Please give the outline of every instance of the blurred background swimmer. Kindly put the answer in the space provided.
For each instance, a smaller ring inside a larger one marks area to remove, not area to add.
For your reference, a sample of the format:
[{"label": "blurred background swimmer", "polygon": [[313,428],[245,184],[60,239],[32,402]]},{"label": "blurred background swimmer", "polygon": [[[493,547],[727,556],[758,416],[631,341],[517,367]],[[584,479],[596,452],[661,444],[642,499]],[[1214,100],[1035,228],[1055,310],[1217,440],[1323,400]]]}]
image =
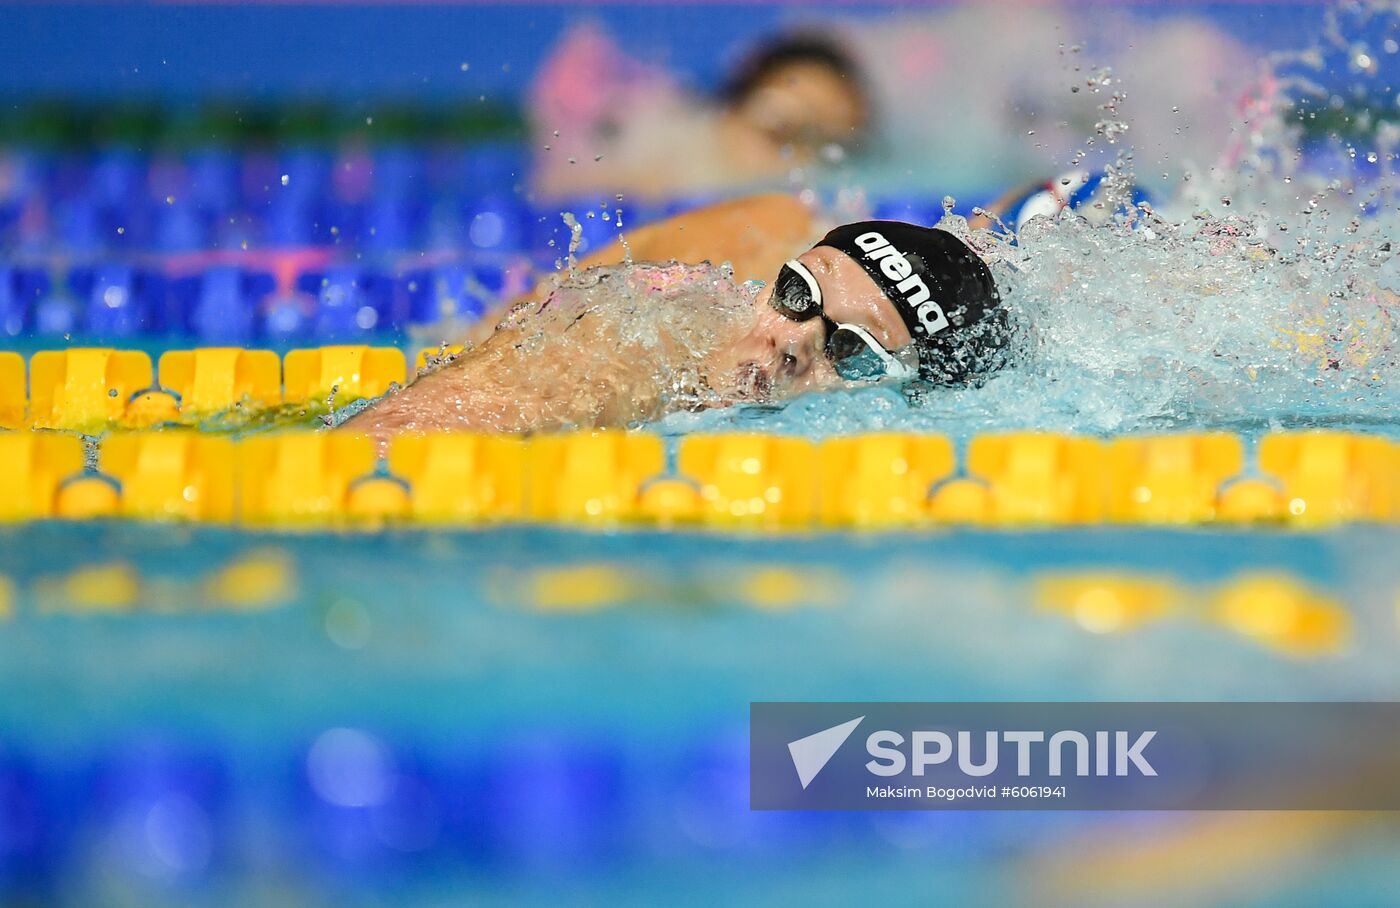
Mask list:
[{"label": "blurred background swimmer", "polygon": [[1227,150],[1237,118],[1237,100],[1254,77],[1257,54],[1207,20],[1183,14],[1144,23],[1147,13],[1101,9],[1089,20],[1077,11],[1048,4],[1016,9],[1016,28],[1007,27],[1001,6],[969,5],[875,17],[806,14],[797,27],[758,46],[731,71],[722,87],[710,94],[685,87],[681,76],[625,50],[597,25],[582,24],[569,31],[535,78],[529,101],[538,191],[551,198],[596,191],[651,197],[850,182],[868,192],[947,192],[951,186],[984,198],[1067,169],[1100,169],[1131,142],[1142,183],[1154,188],[1178,180],[1187,169],[1206,170]]},{"label": "blurred background swimmer", "polygon": [[595,190],[659,197],[784,183],[791,169],[838,156],[862,143],[872,116],[869,97],[857,66],[839,42],[812,32],[794,33],[770,40],[743,59],[716,95],[687,90],[665,69],[638,61],[595,25],[582,25],[569,32],[538,75],[529,95],[537,190],[550,197]]}]

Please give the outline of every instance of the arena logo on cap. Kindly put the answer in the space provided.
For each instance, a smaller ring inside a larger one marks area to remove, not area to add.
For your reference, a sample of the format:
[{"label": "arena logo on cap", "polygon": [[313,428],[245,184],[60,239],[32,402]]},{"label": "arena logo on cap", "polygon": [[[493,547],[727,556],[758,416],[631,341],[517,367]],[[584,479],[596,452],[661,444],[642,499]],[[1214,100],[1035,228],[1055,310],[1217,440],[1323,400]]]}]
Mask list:
[{"label": "arena logo on cap", "polygon": [[931,292],[921,275],[914,273],[913,267],[906,256],[894,247],[884,235],[876,231],[871,231],[858,236],[854,241],[865,253],[865,258],[880,262],[880,270],[905,297],[905,302],[915,311],[924,331],[931,335],[948,327],[949,323],[944,311],[931,297]]}]

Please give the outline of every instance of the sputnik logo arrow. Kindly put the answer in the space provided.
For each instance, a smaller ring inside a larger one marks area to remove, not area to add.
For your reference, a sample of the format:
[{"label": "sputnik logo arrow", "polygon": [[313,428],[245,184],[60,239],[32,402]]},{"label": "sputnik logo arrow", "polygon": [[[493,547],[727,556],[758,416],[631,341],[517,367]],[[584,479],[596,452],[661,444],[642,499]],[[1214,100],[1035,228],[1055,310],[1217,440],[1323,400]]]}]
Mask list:
[{"label": "sputnik logo arrow", "polygon": [[816,777],[865,717],[861,716],[849,721],[802,738],[788,744],[789,751],[803,789]]}]

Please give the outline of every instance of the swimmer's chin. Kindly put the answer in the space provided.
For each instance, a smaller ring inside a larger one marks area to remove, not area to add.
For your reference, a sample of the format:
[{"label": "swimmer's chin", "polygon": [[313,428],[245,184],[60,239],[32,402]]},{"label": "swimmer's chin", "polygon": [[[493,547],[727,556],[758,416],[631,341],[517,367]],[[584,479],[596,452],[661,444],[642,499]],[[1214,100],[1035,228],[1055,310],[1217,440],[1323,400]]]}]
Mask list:
[{"label": "swimmer's chin", "polygon": [[772,369],[757,361],[741,363],[734,373],[734,386],[730,395],[724,395],[727,403],[758,403],[763,404],[789,399],[804,393],[824,391],[848,385],[833,373],[828,375],[816,370],[806,370],[798,375],[790,375],[781,367]]}]

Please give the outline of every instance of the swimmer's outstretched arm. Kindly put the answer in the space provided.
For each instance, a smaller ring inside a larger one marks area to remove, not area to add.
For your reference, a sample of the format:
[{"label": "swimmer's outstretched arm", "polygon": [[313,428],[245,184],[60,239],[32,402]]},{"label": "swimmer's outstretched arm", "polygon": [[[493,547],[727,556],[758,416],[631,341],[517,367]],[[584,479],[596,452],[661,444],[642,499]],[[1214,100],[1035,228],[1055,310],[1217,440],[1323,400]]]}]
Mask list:
[{"label": "swimmer's outstretched arm", "polygon": [[400,432],[450,430],[508,433],[551,430],[573,425],[586,425],[596,418],[587,396],[571,394],[551,382],[551,369],[548,363],[532,362],[517,346],[518,332],[504,328],[444,366],[418,378],[408,386],[384,398],[343,424],[345,430],[368,434],[383,441]]}]

